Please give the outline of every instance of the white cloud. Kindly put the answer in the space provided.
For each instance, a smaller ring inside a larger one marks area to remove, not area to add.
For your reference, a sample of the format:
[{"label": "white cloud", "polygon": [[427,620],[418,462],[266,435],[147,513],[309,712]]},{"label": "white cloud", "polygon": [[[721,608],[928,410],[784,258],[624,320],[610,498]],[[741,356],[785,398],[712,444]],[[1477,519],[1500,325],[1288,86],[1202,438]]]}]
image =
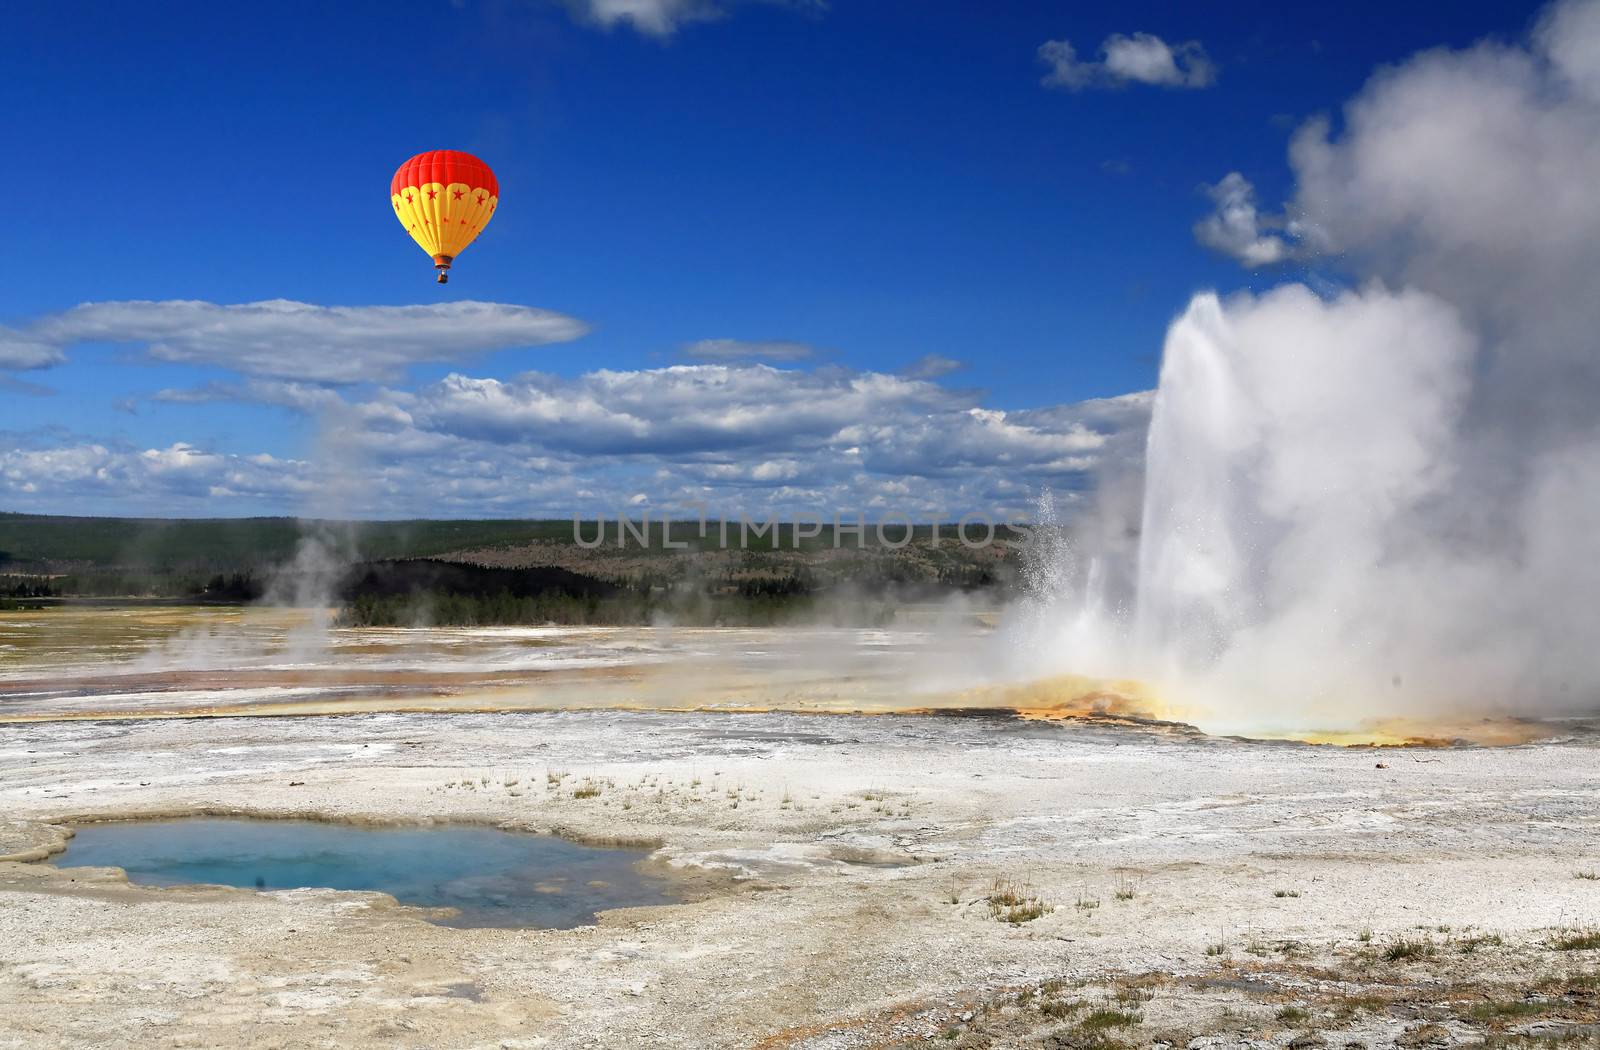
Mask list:
[{"label": "white cloud", "polygon": [[686,356],[713,361],[753,360],[794,361],[812,357],[815,353],[814,348],[807,344],[795,341],[779,340],[765,340],[751,341],[726,338],[716,338],[696,341],[685,345],[682,350]]},{"label": "white cloud", "polygon": [[800,492],[841,505],[872,505],[894,483],[913,482],[913,509],[974,506],[991,499],[1021,507],[1042,486],[1082,489],[1101,468],[1124,469],[1143,432],[1147,401],[1139,398],[1013,413],[984,408],[966,394],[907,377],[830,368],[811,371],[701,365],[632,372],[598,372],[571,379],[531,374],[512,381],[451,376],[405,401],[414,427],[476,446],[491,445],[573,464],[573,470],[594,479],[599,462],[620,470],[649,470],[658,494],[716,499],[753,487],[770,489],[766,499],[798,498]]},{"label": "white cloud", "polygon": [[726,16],[731,8],[752,3],[759,3],[802,10],[822,11],[827,9],[826,0],[692,0],[567,0],[567,7],[575,19],[608,30],[624,25],[642,34],[664,39],[670,37],[681,27],[690,23],[713,21]]},{"label": "white cloud", "polygon": [[211,453],[181,441],[164,448],[138,450],[120,449],[97,443],[77,443],[51,447],[0,451],[0,492],[11,505],[82,513],[87,505],[136,513],[171,514],[177,507],[198,511],[216,508],[218,500],[236,506],[240,504],[290,509],[315,489],[314,472],[308,463],[263,454],[247,456]]},{"label": "white cloud", "polygon": [[711,20],[721,17],[722,11],[718,4],[705,0],[569,0],[568,6],[576,17],[607,30],[623,24],[645,35],[664,37],[672,35],[681,24]]},{"label": "white cloud", "polygon": [[418,392],[411,410],[420,425],[483,440],[530,441],[571,449],[614,454],[659,454],[789,446],[796,442],[823,442],[843,428],[887,413],[947,411],[959,404],[954,394],[934,385],[879,373],[856,373],[841,369],[781,370],[765,365],[734,366],[705,364],[636,371],[599,370],[573,379],[534,373],[510,381],[454,375]]},{"label": "white cloud", "polygon": [[1198,40],[1171,44],[1150,33],[1138,32],[1131,35],[1112,34],[1101,43],[1099,60],[1082,60],[1068,40],[1049,40],[1038,48],[1038,59],[1051,68],[1040,82],[1048,87],[1057,87],[1075,91],[1087,88],[1112,88],[1137,83],[1167,87],[1192,89],[1210,86],[1216,80],[1216,67]]},{"label": "white cloud", "polygon": [[1253,268],[1282,262],[1290,257],[1291,247],[1284,237],[1271,231],[1284,229],[1283,219],[1264,215],[1258,211],[1254,187],[1241,173],[1231,172],[1216,184],[1204,188],[1215,204],[1215,211],[1194,226],[1195,237],[1202,245],[1234,258],[1243,265]]},{"label": "white cloud", "polygon": [[321,385],[269,379],[251,379],[243,383],[212,382],[195,388],[166,388],[151,396],[152,401],[180,404],[200,404],[220,402],[250,402],[275,405],[309,413],[346,405],[333,388]]},{"label": "white cloud", "polygon": [[434,305],[331,307],[284,300],[228,305],[197,301],[172,300],[87,303],[62,312],[38,317],[13,337],[0,332],[0,353],[33,365],[6,365],[0,356],[0,367],[40,367],[62,360],[64,347],[86,343],[140,344],[157,360],[215,365],[251,375],[327,383],[393,380],[417,362],[463,361],[491,351],[569,341],[585,335],[588,326],[574,318],[534,307],[466,301]]},{"label": "white cloud", "polygon": [[812,370],[702,364],[631,372],[599,371],[571,378],[533,374],[505,380],[455,374],[414,392],[382,389],[361,400],[327,389],[264,380],[164,393],[161,400],[254,399],[313,413],[321,420],[319,449],[304,462],[227,455],[182,443],[165,449],[118,452],[106,443],[63,438],[57,447],[15,453],[0,466],[0,503],[21,509],[90,511],[185,507],[215,513],[205,494],[239,493],[220,504],[234,510],[378,515],[507,513],[560,516],[611,510],[642,491],[655,507],[694,499],[729,512],[891,508],[909,513],[1025,510],[1040,488],[1087,489],[1100,471],[1126,472],[1143,435],[1147,396],[1010,412],[985,407],[971,395],[914,378],[829,367]]},{"label": "white cloud", "polygon": [[11,370],[26,370],[50,367],[65,360],[65,356],[60,347],[7,328],[0,327],[0,369]]}]

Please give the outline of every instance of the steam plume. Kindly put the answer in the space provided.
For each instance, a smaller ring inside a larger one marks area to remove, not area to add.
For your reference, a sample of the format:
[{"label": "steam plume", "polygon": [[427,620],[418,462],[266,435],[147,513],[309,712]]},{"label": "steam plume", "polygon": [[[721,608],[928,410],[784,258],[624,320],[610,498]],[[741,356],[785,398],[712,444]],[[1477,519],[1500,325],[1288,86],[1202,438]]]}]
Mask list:
[{"label": "steam plume", "polygon": [[1322,253],[1358,288],[1325,297],[1295,284],[1258,297],[1199,295],[1169,329],[1147,453],[1135,552],[1087,539],[1070,558],[1071,598],[1057,601],[1048,651],[1061,668],[1147,677],[1176,699],[1204,707],[1213,726],[1308,728],[1383,716],[1452,712],[1540,714],[1593,710],[1600,702],[1600,419],[1600,294],[1600,193],[1600,1],[1570,0],[1549,7],[1524,45],[1428,51],[1374,77],[1346,108],[1341,132],[1322,119],[1301,128],[1289,150],[1298,185],[1289,209],[1299,254]]}]

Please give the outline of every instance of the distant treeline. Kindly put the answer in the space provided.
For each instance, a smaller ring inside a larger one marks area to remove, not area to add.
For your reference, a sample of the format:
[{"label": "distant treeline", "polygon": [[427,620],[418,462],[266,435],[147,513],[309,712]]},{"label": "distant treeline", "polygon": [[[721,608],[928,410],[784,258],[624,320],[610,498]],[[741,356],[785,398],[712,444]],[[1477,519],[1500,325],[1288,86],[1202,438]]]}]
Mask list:
[{"label": "distant treeline", "polygon": [[15,599],[56,597],[61,593],[52,581],[35,577],[15,576],[0,576],[0,597]]},{"label": "distant treeline", "polygon": [[[361,522],[286,518],[192,519],[118,518],[33,515],[0,512],[0,571],[30,571],[39,566],[135,567],[157,573],[208,573],[253,570],[290,561],[304,537],[316,535],[375,559],[427,558],[456,551],[536,544],[575,546],[575,533],[591,544],[602,535],[601,551],[615,551],[623,531],[615,521],[529,520],[512,519],[472,520],[427,519]],[[757,552],[883,549],[876,528],[848,525],[837,532],[831,523],[801,531],[795,523],[779,522],[763,533],[745,533],[736,523],[724,528],[720,522],[672,521],[664,532],[660,520],[651,520],[648,529],[649,545],[642,547],[630,532],[621,548],[669,559],[681,548],[706,551],[734,547]],[[913,547],[936,546],[948,554],[961,546],[957,525],[914,526],[903,541]],[[997,533],[1002,541],[1013,539],[1011,526],[1000,526]],[[895,545],[903,540],[898,528],[892,530]]]},{"label": "distant treeline", "polygon": [[244,603],[262,599],[266,590],[264,583],[253,572],[216,573],[208,575],[180,573],[131,572],[88,570],[48,577],[14,575],[0,575],[0,597],[15,599],[53,599],[67,597],[134,597],[188,599],[207,602]]},{"label": "distant treeline", "polygon": [[366,556],[377,558],[424,557],[470,547],[486,547],[543,540],[570,541],[571,521],[493,520],[413,520],[352,522],[304,520],[284,517],[224,519],[109,518],[0,513],[0,573],[45,564],[72,564],[99,567],[136,567],[156,573],[225,573],[284,563],[291,560],[302,538],[312,534],[352,538]]},{"label": "distant treeline", "polygon": [[606,541],[597,547],[598,523],[588,521],[577,533],[571,520],[333,522],[278,518],[166,520],[0,514],[0,601],[39,607],[66,600],[243,603],[273,599],[338,605],[344,622],[355,625],[642,624],[668,620],[688,624],[768,624],[796,618],[854,624],[885,622],[901,604],[966,590],[1002,595],[1018,583],[1017,561],[1001,546],[977,550],[963,545],[957,527],[921,525],[889,542],[877,542],[877,528],[802,530],[794,523],[776,523],[738,548],[721,547],[721,522],[650,521],[650,546],[616,545],[617,521],[606,522]]},{"label": "distant treeline", "polygon": [[839,595],[820,590],[809,572],[797,571],[775,577],[735,579],[723,577],[687,582],[661,583],[648,579],[619,585],[557,568],[507,570],[419,560],[369,563],[359,568],[341,585],[342,623],[351,626],[470,626],[510,624],[617,625],[648,624],[665,620],[706,625],[761,626],[799,619],[819,619],[856,624],[883,624],[893,618],[895,607],[907,598],[882,585],[869,592],[849,594],[849,601],[829,601]]}]

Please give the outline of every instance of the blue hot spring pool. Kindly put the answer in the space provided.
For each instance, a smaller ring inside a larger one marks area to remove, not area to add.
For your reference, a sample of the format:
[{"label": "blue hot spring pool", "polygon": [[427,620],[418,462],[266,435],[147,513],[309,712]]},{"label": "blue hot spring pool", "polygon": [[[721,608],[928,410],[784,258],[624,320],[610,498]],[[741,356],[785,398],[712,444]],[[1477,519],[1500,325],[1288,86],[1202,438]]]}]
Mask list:
[{"label": "blue hot spring pool", "polygon": [[569,928],[594,922],[596,911],[618,907],[676,903],[667,880],[642,873],[637,866],[646,851],[585,846],[550,836],[463,825],[373,828],[310,821],[194,818],[93,824],[80,827],[56,862],[60,866],[110,866],[124,869],[133,883],[164,886],[205,883],[269,890],[308,887],[381,891],[408,905],[456,908],[458,915],[438,921],[451,926]]}]

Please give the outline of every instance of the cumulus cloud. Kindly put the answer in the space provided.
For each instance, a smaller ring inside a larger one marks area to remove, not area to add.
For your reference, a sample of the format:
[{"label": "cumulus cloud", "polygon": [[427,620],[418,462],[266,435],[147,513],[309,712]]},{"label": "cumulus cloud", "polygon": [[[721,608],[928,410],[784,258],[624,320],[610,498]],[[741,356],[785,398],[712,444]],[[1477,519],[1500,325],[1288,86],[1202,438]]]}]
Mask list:
[{"label": "cumulus cloud", "polygon": [[753,488],[767,488],[762,502],[780,504],[805,497],[843,506],[875,506],[899,483],[916,491],[904,504],[908,512],[999,503],[1020,508],[1040,486],[1086,487],[1091,476],[1136,444],[1145,418],[1136,405],[1118,413],[1093,402],[1080,411],[1066,405],[1033,414],[983,408],[972,396],[908,377],[831,368],[812,371],[700,365],[631,372],[602,371],[571,379],[536,374],[507,381],[453,375],[407,399],[404,407],[414,427],[459,441],[522,450],[529,455],[649,471],[654,492],[716,500]]},{"label": "cumulus cloud", "polygon": [[1215,211],[1195,225],[1195,238],[1203,245],[1237,260],[1243,265],[1253,268],[1285,261],[1291,254],[1290,242],[1274,231],[1283,229],[1286,223],[1280,218],[1264,215],[1258,210],[1254,186],[1238,172],[1231,172],[1216,184],[1203,188],[1215,205]]},{"label": "cumulus cloud", "polygon": [[207,451],[180,441],[167,447],[138,450],[112,447],[98,443],[78,443],[0,451],[0,492],[15,506],[74,510],[98,502],[130,512],[170,514],[175,506],[199,510],[214,506],[217,500],[289,508],[314,489],[314,471],[309,463],[266,455],[231,455]]},{"label": "cumulus cloud", "polygon": [[724,338],[716,338],[696,341],[685,345],[683,351],[685,355],[703,360],[718,361],[750,360],[795,361],[811,357],[817,352],[810,345],[796,341],[778,340],[761,340],[753,341]]},{"label": "cumulus cloud", "polygon": [[336,384],[396,379],[410,364],[466,360],[491,351],[569,341],[585,335],[588,326],[572,317],[534,307],[469,301],[413,306],[321,306],[286,300],[224,305],[201,301],[98,301],[36,318],[18,333],[0,332],[0,367],[43,367],[63,360],[66,347],[87,343],[138,344],[156,360],[214,365],[251,375]]},{"label": "cumulus cloud", "polygon": [[1046,41],[1038,50],[1038,59],[1050,68],[1040,82],[1046,86],[1076,91],[1088,88],[1115,88],[1137,83],[1166,87],[1192,89],[1208,87],[1215,82],[1217,69],[1198,40],[1171,44],[1150,33],[1138,32],[1131,35],[1112,34],[1101,43],[1098,60],[1086,60],[1079,57],[1073,45],[1065,39]]},{"label": "cumulus cloud", "polygon": [[1126,471],[1141,438],[1148,407],[1141,397],[1010,412],[984,407],[974,395],[908,376],[837,369],[781,369],[766,365],[699,364],[637,371],[597,371],[571,378],[535,373],[504,380],[455,374],[416,390],[380,389],[360,399],[334,389],[265,380],[163,392],[157,399],[170,403],[239,398],[280,405],[317,416],[327,445],[341,450],[340,464],[264,463],[182,447],[159,452],[177,465],[164,474],[151,456],[76,438],[14,457],[0,474],[0,502],[44,509],[114,508],[171,488],[176,505],[211,490],[248,494],[229,501],[234,508],[294,510],[298,493],[336,469],[359,475],[359,487],[347,479],[347,512],[384,515],[499,512],[558,516],[611,510],[642,491],[657,505],[694,500],[729,511],[783,512],[890,508],[908,514],[958,513],[972,508],[1020,513],[1041,487],[1086,490],[1100,471]]},{"label": "cumulus cloud", "polygon": [[416,393],[412,415],[433,428],[489,440],[528,440],[599,453],[671,454],[691,451],[778,448],[824,443],[849,426],[893,414],[959,411],[967,406],[955,394],[935,385],[879,373],[856,373],[841,369],[787,370],[764,365],[691,365],[639,371],[600,370],[572,379],[538,373],[502,380],[453,375]]},{"label": "cumulus cloud", "polygon": [[825,0],[691,0],[567,0],[567,7],[576,20],[607,30],[624,25],[642,34],[665,39],[671,36],[681,27],[690,23],[713,21],[726,16],[733,7],[755,3],[818,11],[827,9]]}]

